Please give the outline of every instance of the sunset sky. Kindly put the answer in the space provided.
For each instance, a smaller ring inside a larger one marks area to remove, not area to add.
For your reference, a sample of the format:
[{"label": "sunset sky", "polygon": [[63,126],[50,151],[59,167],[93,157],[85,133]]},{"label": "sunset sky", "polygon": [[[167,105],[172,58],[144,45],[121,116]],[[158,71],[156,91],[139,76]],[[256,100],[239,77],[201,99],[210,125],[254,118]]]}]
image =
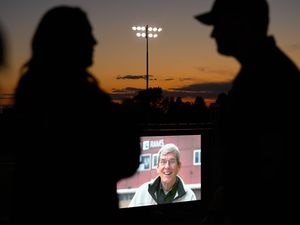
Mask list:
[{"label": "sunset sky", "polygon": [[[213,27],[202,25],[194,19],[194,15],[210,10],[214,0],[64,0],[0,0],[0,24],[5,36],[7,51],[7,67],[0,71],[0,93],[12,93],[19,77],[19,70],[21,66],[30,56],[30,44],[33,33],[41,17],[50,7],[63,4],[76,6],[80,6],[87,13],[93,28],[94,35],[98,41],[94,56],[94,63],[90,70],[98,79],[102,88],[111,94],[114,99],[123,96],[132,96],[139,90],[145,89],[147,83],[143,77],[146,73],[146,40],[142,38],[137,38],[131,28],[135,25],[145,25],[162,27],[163,31],[159,34],[158,38],[149,40],[149,72],[150,76],[149,87],[162,87],[166,95],[186,97],[202,96],[214,100],[220,92],[227,91],[234,76],[240,68],[235,58],[222,56],[217,53],[214,40],[209,37]],[[270,19],[269,34],[274,35],[279,47],[300,67],[300,0],[269,0],[270,10]]]}]

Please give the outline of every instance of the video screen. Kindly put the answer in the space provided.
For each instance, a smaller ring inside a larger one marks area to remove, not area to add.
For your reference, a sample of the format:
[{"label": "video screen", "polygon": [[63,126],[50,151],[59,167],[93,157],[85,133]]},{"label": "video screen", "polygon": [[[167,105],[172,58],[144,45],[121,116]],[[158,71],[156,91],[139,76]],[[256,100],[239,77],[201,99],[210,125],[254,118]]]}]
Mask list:
[{"label": "video screen", "polygon": [[[119,198],[119,208],[127,208],[151,205],[157,205],[167,203],[171,203],[187,201],[201,200],[201,134],[177,135],[159,135],[141,136],[141,151],[139,168],[134,176],[120,180],[117,184],[117,191]],[[177,148],[179,153],[177,159],[176,151],[171,150],[161,154],[159,160],[159,150],[169,148],[169,146]],[[172,180],[173,179],[177,186],[173,185],[169,191],[165,189]]]}]

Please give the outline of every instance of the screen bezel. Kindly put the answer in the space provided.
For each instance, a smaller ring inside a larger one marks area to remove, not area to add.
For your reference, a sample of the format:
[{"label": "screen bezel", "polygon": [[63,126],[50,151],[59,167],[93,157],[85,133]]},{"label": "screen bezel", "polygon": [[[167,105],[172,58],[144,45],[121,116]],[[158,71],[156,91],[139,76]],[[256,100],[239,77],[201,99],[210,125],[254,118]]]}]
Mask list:
[{"label": "screen bezel", "polygon": [[191,217],[196,213],[199,217],[201,219],[199,212],[204,216],[211,197],[210,188],[211,184],[210,183],[211,178],[210,177],[211,172],[210,169],[211,160],[209,160],[214,135],[213,134],[213,128],[211,124],[207,123],[203,124],[152,124],[142,125],[141,128],[142,131],[141,136],[166,136],[189,135],[201,135],[201,199],[192,201],[171,203],[169,204],[153,205],[134,207],[125,207],[119,209],[121,215],[130,218],[137,214],[146,216],[151,215],[155,217],[155,215],[159,216],[160,215],[170,219],[172,218],[176,220],[177,216]]}]

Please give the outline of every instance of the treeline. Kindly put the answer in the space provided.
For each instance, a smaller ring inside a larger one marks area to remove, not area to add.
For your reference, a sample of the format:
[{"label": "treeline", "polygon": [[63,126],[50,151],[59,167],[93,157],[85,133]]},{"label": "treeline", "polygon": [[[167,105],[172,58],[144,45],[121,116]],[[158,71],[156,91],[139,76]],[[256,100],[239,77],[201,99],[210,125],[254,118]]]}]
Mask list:
[{"label": "treeline", "polygon": [[[149,88],[149,89],[140,91],[132,98],[126,98],[120,103],[114,103],[115,111],[123,113],[126,116],[134,117],[137,122],[142,123],[199,123],[214,122],[218,119],[221,105],[225,100],[227,95],[224,93],[219,94],[215,102],[207,106],[203,97],[199,96],[195,97],[194,101],[188,102],[183,101],[181,97],[169,97],[163,96],[163,90],[160,88]],[[5,105],[1,107],[0,114],[2,122],[13,113],[13,105]],[[79,104],[78,107],[82,107]]]},{"label": "treeline", "polygon": [[193,102],[184,102],[181,97],[164,97],[163,92],[161,88],[149,88],[149,89],[138,92],[137,95],[130,99],[126,99],[121,102],[123,103],[115,103],[116,110],[120,111],[128,115],[128,116],[132,116],[140,122],[153,123],[192,123],[213,122],[217,120],[219,115],[220,108],[224,100],[225,102],[226,94],[222,92],[218,97],[216,101],[208,106],[206,104],[203,97],[199,96],[196,97]]}]

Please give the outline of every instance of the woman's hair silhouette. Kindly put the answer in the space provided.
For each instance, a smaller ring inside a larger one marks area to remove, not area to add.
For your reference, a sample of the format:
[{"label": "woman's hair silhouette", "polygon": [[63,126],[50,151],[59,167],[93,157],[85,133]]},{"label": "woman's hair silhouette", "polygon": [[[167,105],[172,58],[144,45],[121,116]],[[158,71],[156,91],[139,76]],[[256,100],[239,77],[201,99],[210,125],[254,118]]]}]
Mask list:
[{"label": "woman's hair silhouette", "polygon": [[[116,182],[121,178],[132,175],[138,167],[140,149],[138,132],[129,118],[123,119],[121,115],[115,111],[110,96],[99,87],[97,80],[87,69],[93,62],[93,51],[97,42],[92,33],[92,27],[85,12],[78,7],[62,6],[57,6],[46,12],[39,23],[32,40],[32,56],[23,68],[23,73],[18,83],[15,94],[15,103],[20,141],[27,151],[18,151],[17,169],[15,178],[15,195],[13,221],[17,223],[23,223],[40,224],[44,222],[55,222],[70,223],[74,222],[95,223],[112,217],[118,207],[116,188]],[[103,164],[107,159],[110,164],[114,166],[113,170]],[[113,137],[117,141],[110,141]]]},{"label": "woman's hair silhouette", "polygon": [[84,11],[77,7],[59,6],[48,11],[43,17],[38,26],[32,41],[32,57],[29,64],[34,64],[37,60],[39,64],[52,65],[53,64],[63,66],[61,65],[76,67],[80,67],[84,68],[92,64],[92,60],[93,48],[97,42],[92,34],[92,28]]}]

